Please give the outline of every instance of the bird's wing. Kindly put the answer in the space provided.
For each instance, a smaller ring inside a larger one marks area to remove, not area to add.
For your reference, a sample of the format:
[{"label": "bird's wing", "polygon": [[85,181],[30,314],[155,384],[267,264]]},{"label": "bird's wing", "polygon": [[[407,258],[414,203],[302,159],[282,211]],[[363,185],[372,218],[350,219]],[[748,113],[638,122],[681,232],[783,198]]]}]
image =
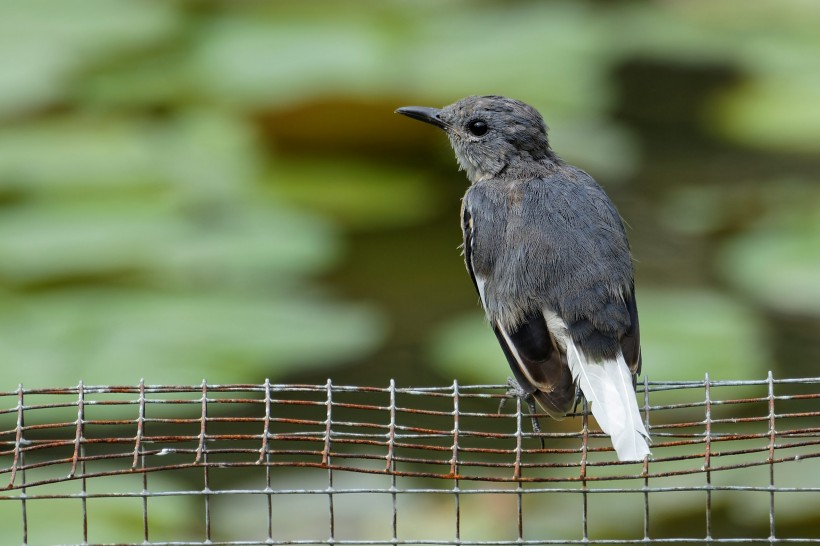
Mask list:
[{"label": "bird's wing", "polygon": [[[575,397],[575,387],[563,353],[556,345],[543,313],[533,312],[513,329],[504,326],[498,321],[493,321],[492,327],[516,380],[524,392],[534,395],[544,409],[553,417],[557,419],[564,417],[571,407]],[[466,198],[462,208],[462,229],[464,237],[463,251],[466,267],[481,299],[482,305],[486,308],[485,286],[486,280],[474,265],[474,253],[476,249],[477,229],[494,229],[491,225],[474,218]]]},{"label": "bird's wing", "polygon": [[554,418],[559,419],[564,417],[571,407],[575,398],[575,389],[573,379],[562,351],[556,346],[556,342],[548,328],[546,319],[542,313],[535,313],[526,317],[524,321],[514,329],[506,329],[498,320],[492,326],[516,380],[525,392],[533,394],[547,412]]},{"label": "bird's wing", "polygon": [[484,297],[477,281],[472,261],[473,252],[475,243],[474,238],[474,225],[472,216],[466,203],[462,204],[461,224],[463,235],[463,252],[466,268],[482,301],[482,305],[484,305]]},{"label": "bird's wing", "polygon": [[[639,323],[634,288],[633,286],[629,294],[625,296],[625,301],[629,314],[631,322],[630,326],[623,336],[620,342],[624,359],[630,370],[633,376],[640,374],[642,365],[642,356],[641,352]],[[637,378],[633,377],[633,382]]]}]

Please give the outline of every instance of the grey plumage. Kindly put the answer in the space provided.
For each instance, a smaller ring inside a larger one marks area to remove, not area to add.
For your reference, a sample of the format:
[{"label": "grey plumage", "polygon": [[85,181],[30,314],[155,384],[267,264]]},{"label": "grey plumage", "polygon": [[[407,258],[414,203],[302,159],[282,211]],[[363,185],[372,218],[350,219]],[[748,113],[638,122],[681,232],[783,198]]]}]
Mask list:
[{"label": "grey plumage", "polygon": [[535,109],[517,100],[496,96],[468,97],[442,109],[415,107],[399,108],[397,112],[440,127],[447,133],[459,164],[472,182],[461,203],[465,262],[483,306],[516,379],[525,394],[534,396],[549,414],[560,419],[571,409],[579,385],[602,429],[611,436],[621,460],[637,460],[648,454],[647,434],[640,419],[634,394],[634,375],[642,368],[630,249],[621,219],[605,192],[587,173],[563,162],[550,148],[543,119]]},{"label": "grey plumage", "polygon": [[[552,310],[568,324],[573,339],[593,358],[613,357],[617,352],[621,335],[627,331],[631,323],[627,307],[624,303],[625,294],[631,295],[632,276],[629,249],[619,218],[599,187],[587,174],[571,167],[557,166],[554,172],[544,172],[537,178],[499,182],[495,179],[478,181],[466,192],[462,209],[473,218],[472,243],[472,267],[476,276],[485,279],[484,305],[491,322],[499,321],[506,328],[514,329],[532,312],[547,308]],[[493,211],[490,215],[475,211]]]}]

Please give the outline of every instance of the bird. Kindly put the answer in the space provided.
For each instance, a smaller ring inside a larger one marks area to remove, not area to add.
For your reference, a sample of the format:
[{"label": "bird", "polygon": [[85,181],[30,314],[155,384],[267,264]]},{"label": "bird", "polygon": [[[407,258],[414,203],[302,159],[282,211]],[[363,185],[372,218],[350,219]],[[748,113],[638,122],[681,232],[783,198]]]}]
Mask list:
[{"label": "bird", "polygon": [[582,395],[602,431],[609,436],[619,461],[641,461],[650,454],[649,436],[640,416],[635,393],[636,377],[641,371],[642,361],[631,251],[622,219],[602,187],[588,173],[563,161],[550,147],[547,127],[539,111],[522,101],[496,95],[469,96],[442,108],[411,106],[398,108],[395,112],[442,129],[448,137],[460,168],[471,182],[462,200],[461,213],[464,261],[489,323],[512,370],[511,393],[531,403],[534,398],[549,416],[559,420],[572,411]]}]

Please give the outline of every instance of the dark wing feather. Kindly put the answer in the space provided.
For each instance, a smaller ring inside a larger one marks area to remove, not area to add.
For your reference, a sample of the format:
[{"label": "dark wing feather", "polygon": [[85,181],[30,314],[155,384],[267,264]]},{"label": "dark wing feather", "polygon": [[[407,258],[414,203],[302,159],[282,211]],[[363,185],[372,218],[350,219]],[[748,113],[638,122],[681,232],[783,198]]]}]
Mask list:
[{"label": "dark wing feather", "polygon": [[639,323],[635,295],[633,286],[629,294],[625,295],[625,300],[631,322],[630,326],[621,339],[621,348],[626,362],[634,376],[640,374],[642,365],[642,357],[641,353]]},{"label": "dark wing feather", "polygon": [[461,224],[463,235],[463,250],[465,265],[476,290],[480,294],[474,271],[472,261],[473,243],[473,223],[471,215],[466,205],[463,205],[462,212]]},{"label": "dark wing feather", "polygon": [[575,389],[571,373],[566,362],[566,357],[555,344],[547,327],[543,314],[537,313],[526,317],[524,322],[513,331],[505,332],[499,324],[494,324],[494,330],[516,380],[525,392],[532,393],[550,415],[556,418],[562,417],[570,410],[575,398]]}]

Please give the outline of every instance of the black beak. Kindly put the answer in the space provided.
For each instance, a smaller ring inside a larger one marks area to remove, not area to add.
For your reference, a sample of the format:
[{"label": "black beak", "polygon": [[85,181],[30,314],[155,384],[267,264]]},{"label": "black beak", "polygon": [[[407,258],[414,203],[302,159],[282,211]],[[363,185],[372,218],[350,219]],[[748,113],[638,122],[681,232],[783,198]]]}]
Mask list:
[{"label": "black beak", "polygon": [[441,110],[436,108],[412,106],[398,108],[395,112],[417,120],[422,121],[443,129],[446,126],[440,117]]}]

